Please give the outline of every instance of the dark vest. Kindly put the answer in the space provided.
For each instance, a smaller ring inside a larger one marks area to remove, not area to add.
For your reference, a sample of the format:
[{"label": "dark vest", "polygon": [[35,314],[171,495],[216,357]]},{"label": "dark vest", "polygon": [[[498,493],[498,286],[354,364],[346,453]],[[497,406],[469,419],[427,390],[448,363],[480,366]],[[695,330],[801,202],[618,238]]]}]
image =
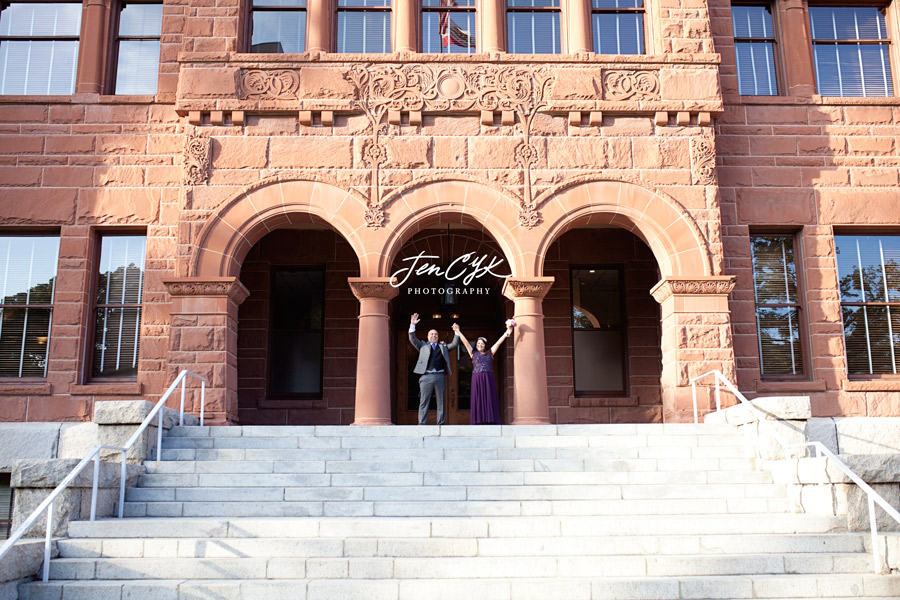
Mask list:
[{"label": "dark vest", "polygon": [[444,359],[440,344],[437,344],[437,348],[431,351],[426,369],[426,371],[430,371],[435,370],[439,371],[446,370],[446,362]]}]

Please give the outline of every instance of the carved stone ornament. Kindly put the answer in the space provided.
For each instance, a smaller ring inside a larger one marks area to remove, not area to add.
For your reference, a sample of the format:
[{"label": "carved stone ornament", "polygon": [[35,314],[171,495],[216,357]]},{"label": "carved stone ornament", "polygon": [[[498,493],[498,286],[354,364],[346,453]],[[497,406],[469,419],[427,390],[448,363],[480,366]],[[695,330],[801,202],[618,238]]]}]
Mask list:
[{"label": "carved stone ornament", "polygon": [[386,280],[366,280],[359,278],[349,278],[348,283],[355,297],[359,300],[371,298],[386,300],[391,300],[399,294],[399,288],[393,287],[390,281]]},{"label": "carved stone ornament", "polygon": [[692,178],[693,185],[716,185],[715,152],[713,142],[706,138],[698,137],[692,139],[691,146]]},{"label": "carved stone ornament", "polygon": [[539,150],[536,144],[527,144],[523,142],[523,143],[516,147],[515,156],[517,163],[524,169],[534,166],[539,161]]},{"label": "carved stone ornament", "polygon": [[613,70],[604,72],[603,83],[604,99],[620,101],[629,100],[660,100],[660,82],[658,73],[654,71]]},{"label": "carved stone ornament", "polygon": [[385,145],[379,143],[374,140],[369,140],[363,145],[362,158],[367,167],[374,168],[379,167],[388,161],[388,153]]},{"label": "carved stone ornament", "polygon": [[520,207],[518,218],[520,226],[530,230],[537,226],[541,221],[541,216],[539,211],[534,206],[524,205]]},{"label": "carved stone ornament", "polygon": [[736,276],[712,276],[692,279],[666,278],[655,285],[650,294],[660,303],[675,295],[729,295],[736,285]]},{"label": "carved stone ornament", "polygon": [[480,110],[489,111],[502,110],[527,111],[547,98],[555,80],[546,68],[533,68],[484,64],[478,65],[433,66],[418,64],[399,65],[356,65],[344,76],[356,87],[358,100],[364,103],[384,104],[388,110],[413,111]]},{"label": "carved stone ornament", "polygon": [[249,295],[247,288],[235,277],[217,279],[194,279],[190,278],[167,280],[162,281],[170,295],[174,297],[195,296],[227,296],[237,304],[242,303]]},{"label": "carved stone ornament", "polygon": [[374,229],[380,228],[384,223],[385,218],[383,206],[370,204],[366,210],[364,216],[367,226]]},{"label": "carved stone ornament", "polygon": [[543,299],[551,288],[555,280],[553,277],[516,278],[509,277],[505,281],[503,291],[504,296],[510,299],[514,300],[518,298],[530,298]]},{"label": "carved stone ornament", "polygon": [[255,70],[245,70],[241,72],[239,91],[241,99],[280,100],[297,100],[300,82],[299,73],[295,70]]},{"label": "carved stone ornament", "polygon": [[194,135],[186,139],[184,154],[185,184],[192,186],[206,184],[209,175],[211,138]]}]

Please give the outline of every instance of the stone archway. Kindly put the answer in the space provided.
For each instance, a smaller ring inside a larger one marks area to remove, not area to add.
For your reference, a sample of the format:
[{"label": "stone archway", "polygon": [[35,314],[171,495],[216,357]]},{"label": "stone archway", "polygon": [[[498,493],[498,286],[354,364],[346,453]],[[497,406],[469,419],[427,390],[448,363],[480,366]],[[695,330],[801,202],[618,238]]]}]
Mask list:
[{"label": "stone archway", "polygon": [[[542,275],[544,258],[551,245],[564,233],[575,228],[600,224],[626,229],[642,239],[653,250],[662,278],[650,292],[661,305],[662,396],[665,420],[683,421],[693,419],[691,378],[716,369],[733,381],[735,369],[728,295],[734,287],[734,277],[722,275],[723,265],[713,257],[722,255],[702,231],[709,231],[712,238],[722,239],[718,233],[721,227],[718,210],[702,211],[710,221],[700,222],[676,201],[636,183],[586,177],[562,185],[545,193],[539,204],[545,223],[543,235],[535,247],[533,270]],[[704,394],[700,408],[709,406],[709,396]]]}]

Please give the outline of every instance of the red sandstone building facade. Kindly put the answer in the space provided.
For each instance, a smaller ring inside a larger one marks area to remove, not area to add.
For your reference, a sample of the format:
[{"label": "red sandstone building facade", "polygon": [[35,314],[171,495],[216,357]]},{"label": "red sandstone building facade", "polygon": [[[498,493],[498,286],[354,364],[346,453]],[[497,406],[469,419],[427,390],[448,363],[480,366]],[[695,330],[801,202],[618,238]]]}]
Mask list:
[{"label": "red sandstone building facade", "polygon": [[[103,399],[157,399],[181,368],[205,375],[213,422],[251,424],[414,424],[417,391],[406,333],[412,311],[447,338],[454,321],[471,337],[499,335],[511,316],[519,325],[496,362],[504,424],[689,421],[692,378],[715,368],[750,394],[800,394],[812,397],[813,416],[898,416],[900,336],[900,109],[891,75],[897,70],[898,7],[887,3],[818,4],[791,0],[750,4],[689,0],[456,3],[298,1],[276,6],[239,0],[190,0],[141,5],[89,0],[81,4],[6,3],[0,15],[0,234],[3,328],[0,332],[0,420],[85,421]],[[455,355],[448,391],[449,422],[468,423],[467,358]],[[414,274],[400,286],[409,258],[422,254],[448,274]],[[482,256],[499,266],[467,283],[462,268]],[[52,30],[34,25],[42,15],[55,22]]]}]

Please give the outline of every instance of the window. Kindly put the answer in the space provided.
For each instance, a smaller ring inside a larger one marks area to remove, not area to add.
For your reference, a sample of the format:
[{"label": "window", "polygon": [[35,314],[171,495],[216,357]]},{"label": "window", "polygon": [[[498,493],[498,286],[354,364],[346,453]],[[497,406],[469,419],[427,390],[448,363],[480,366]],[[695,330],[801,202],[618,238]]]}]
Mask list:
[{"label": "window", "polygon": [[804,376],[803,355],[800,337],[801,304],[799,300],[793,236],[773,235],[759,235],[751,237],[751,246],[754,282],[755,304],[761,371],[762,376]]},{"label": "window", "polygon": [[79,38],[81,23],[82,7],[80,3],[13,3],[5,6],[0,13],[0,94],[21,95],[47,95],[51,94],[68,95],[75,91]]},{"label": "window", "polygon": [[11,473],[0,473],[0,540],[7,539],[11,533],[12,515],[12,502]]},{"label": "window", "polygon": [[889,48],[884,9],[876,7],[844,7],[821,6],[809,7],[818,93],[827,96],[893,96],[893,87],[890,69]]},{"label": "window", "polygon": [[839,282],[846,354],[849,374],[857,375],[897,374],[900,360],[900,236],[835,236]]},{"label": "window", "polygon": [[560,0],[508,0],[507,11],[507,45],[509,53],[560,54],[560,44]]},{"label": "window", "polygon": [[275,395],[321,395],[322,384],[324,313],[324,271],[302,268],[280,269],[273,270],[270,306],[271,330],[270,353],[270,394]]},{"label": "window", "polygon": [[117,60],[115,94],[156,94],[159,66],[160,42],[163,4],[141,4],[123,4],[119,17],[118,36],[116,41],[117,49]]},{"label": "window", "polygon": [[337,52],[344,53],[387,53],[391,52],[390,0],[338,0],[337,29]]},{"label": "window", "polygon": [[305,52],[306,32],[306,0],[254,0],[252,4],[252,23],[251,52],[260,53],[301,53]]},{"label": "window", "polygon": [[0,377],[45,377],[47,373],[47,349],[49,344],[59,249],[59,238],[55,236],[0,236],[0,288],[2,292],[0,308]]},{"label": "window", "polygon": [[140,236],[111,235],[102,237],[96,300],[92,376],[96,378],[103,377],[137,377],[141,315],[141,308],[146,237]]},{"label": "window", "polygon": [[644,13],[643,0],[592,0],[592,23],[594,52],[606,54],[644,54]]},{"label": "window", "polygon": [[423,51],[427,53],[475,53],[475,0],[423,0],[422,11]]},{"label": "window", "polygon": [[586,268],[572,270],[571,275],[575,393],[623,394],[625,390],[625,339],[622,270],[613,268]]},{"label": "window", "polygon": [[778,95],[774,55],[775,38],[771,8],[767,5],[732,5],[732,18],[739,89],[740,95]]}]

